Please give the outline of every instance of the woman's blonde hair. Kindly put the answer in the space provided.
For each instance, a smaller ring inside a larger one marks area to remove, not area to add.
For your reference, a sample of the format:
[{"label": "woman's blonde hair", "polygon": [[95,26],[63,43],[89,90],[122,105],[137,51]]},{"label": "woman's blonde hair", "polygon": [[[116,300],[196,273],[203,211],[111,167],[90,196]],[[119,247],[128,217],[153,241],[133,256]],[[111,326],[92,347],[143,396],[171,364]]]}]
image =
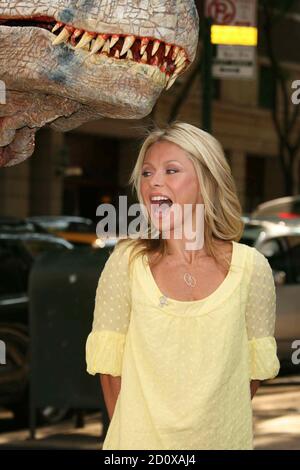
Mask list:
[{"label": "woman's blonde hair", "polygon": [[[129,181],[132,186],[132,190],[136,192],[139,204],[143,204],[140,188],[142,173],[142,167],[145,156],[150,146],[157,142],[165,141],[174,143],[187,153],[188,158],[193,162],[198,178],[204,205],[204,245],[208,255],[213,257],[216,262],[222,264],[221,259],[225,260],[225,266],[230,266],[230,262],[224,258],[218,256],[213,239],[232,241],[240,241],[244,228],[244,224],[241,218],[242,212],[241,206],[237,195],[235,183],[229,166],[220,143],[210,134],[190,124],[179,121],[175,121],[162,128],[156,127],[152,130],[147,130],[147,136],[142,145],[134,168]],[[157,262],[167,251],[166,240],[160,236],[156,238],[142,238],[132,239],[129,243],[132,248],[130,255],[130,263],[137,255],[145,255],[158,254]],[[128,239],[118,241],[118,246]]]}]

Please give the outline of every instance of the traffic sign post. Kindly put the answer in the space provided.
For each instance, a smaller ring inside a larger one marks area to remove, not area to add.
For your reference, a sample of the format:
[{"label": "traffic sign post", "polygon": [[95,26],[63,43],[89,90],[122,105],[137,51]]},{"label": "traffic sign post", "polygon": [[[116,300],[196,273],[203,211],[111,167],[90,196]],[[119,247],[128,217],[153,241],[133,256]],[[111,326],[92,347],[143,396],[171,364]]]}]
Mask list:
[{"label": "traffic sign post", "polygon": [[205,131],[210,132],[212,131],[212,116],[211,107],[212,99],[212,89],[213,85],[212,78],[212,53],[211,34],[211,18],[204,18],[203,25],[203,49],[202,72],[202,127]]}]

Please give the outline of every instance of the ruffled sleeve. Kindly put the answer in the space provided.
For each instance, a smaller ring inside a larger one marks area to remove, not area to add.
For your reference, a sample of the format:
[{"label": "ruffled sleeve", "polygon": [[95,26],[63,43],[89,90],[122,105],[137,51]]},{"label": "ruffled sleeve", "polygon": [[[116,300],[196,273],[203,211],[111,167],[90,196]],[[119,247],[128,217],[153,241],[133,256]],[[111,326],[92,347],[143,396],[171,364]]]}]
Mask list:
[{"label": "ruffled sleeve", "polygon": [[274,336],[276,315],[276,293],[272,270],[266,257],[261,253],[257,249],[253,248],[254,252],[253,254],[249,288],[246,309],[246,322],[248,338],[249,356],[249,376],[250,380],[264,380],[273,378],[277,376],[280,368],[280,363],[277,356],[277,344]]},{"label": "ruffled sleeve", "polygon": [[128,242],[123,242],[116,245],[113,251],[107,261],[101,273],[96,291],[94,312],[92,329],[87,338],[86,345],[86,356],[87,372],[93,376],[97,373],[108,374],[114,376],[121,376],[122,368],[123,355],[127,331],[130,323],[131,303],[130,273],[128,261],[129,257]]}]

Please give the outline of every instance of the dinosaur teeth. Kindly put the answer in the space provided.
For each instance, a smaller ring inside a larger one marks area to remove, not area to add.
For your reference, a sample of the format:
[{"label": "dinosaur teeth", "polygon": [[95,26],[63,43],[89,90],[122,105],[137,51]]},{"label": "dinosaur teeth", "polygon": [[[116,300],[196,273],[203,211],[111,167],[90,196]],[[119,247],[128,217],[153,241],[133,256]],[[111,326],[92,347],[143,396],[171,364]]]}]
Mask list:
[{"label": "dinosaur teeth", "polygon": [[79,49],[82,48],[82,50],[85,46],[89,45],[93,38],[94,39],[96,35],[97,34],[85,32],[79,42],[75,47],[75,49]]},{"label": "dinosaur teeth", "polygon": [[110,48],[111,48],[117,43],[119,39],[119,35],[114,35],[116,34],[112,35],[110,43]]},{"label": "dinosaur teeth", "polygon": [[57,22],[51,31],[53,33],[57,30],[64,25],[64,23],[58,22]]},{"label": "dinosaur teeth", "polygon": [[167,83],[166,90],[170,89],[176,80],[177,76],[178,75],[174,76],[174,75],[170,77]]},{"label": "dinosaur teeth", "polygon": [[81,36],[84,32],[83,30],[79,29],[75,29],[73,32],[72,37],[71,35],[70,41],[71,45],[75,48],[76,44],[76,39]]},{"label": "dinosaur teeth", "polygon": [[[163,84],[167,90],[171,88],[181,72],[186,68],[188,61],[186,53],[184,49],[174,45],[164,43],[158,40],[144,37],[136,37],[132,35],[124,36],[124,40],[122,50],[120,44],[115,47],[115,51],[110,51],[119,41],[121,35],[115,34],[109,34],[105,33],[101,34],[88,32],[60,22],[57,22],[51,31],[54,33],[63,27],[60,33],[56,33],[53,45],[58,45],[69,41],[72,46],[76,49],[83,49],[90,53],[86,54],[86,58],[97,54],[96,59],[102,53],[108,56],[113,56],[117,59],[123,58],[129,60],[136,61],[147,70],[148,76]],[[137,38],[140,42],[140,59],[136,56],[138,47],[134,49],[134,56],[132,48]],[[159,49],[161,42],[164,47],[164,53],[160,53]],[[146,53],[147,46],[151,40],[151,46]],[[121,39],[123,40],[123,34]]]},{"label": "dinosaur teeth", "polygon": [[130,35],[132,36],[127,36],[125,39],[122,50],[120,54],[120,56],[124,55],[132,46],[134,43],[136,38],[134,37],[136,36]]},{"label": "dinosaur teeth", "polygon": [[175,61],[175,65],[179,65],[185,61],[186,59],[185,54],[183,50],[180,50],[180,51],[177,56]]},{"label": "dinosaur teeth", "polygon": [[147,52],[145,51],[141,58],[141,62],[143,63],[147,63],[148,57],[147,56]]},{"label": "dinosaur teeth", "polygon": [[91,55],[96,54],[102,48],[105,43],[105,37],[104,39],[103,35],[98,35],[96,40],[92,47],[90,54]]},{"label": "dinosaur teeth", "polygon": [[176,69],[178,69],[180,67],[185,66],[186,60],[186,58],[184,57],[182,58],[178,61],[175,64]]},{"label": "dinosaur teeth", "polygon": [[82,29],[78,29],[76,28],[73,33],[72,36],[72,38],[76,39],[81,35],[82,35],[84,31]]},{"label": "dinosaur teeth", "polygon": [[133,55],[131,49],[129,49],[127,53],[126,58],[130,60],[133,60]]},{"label": "dinosaur teeth", "polygon": [[175,67],[179,67],[186,62],[186,58],[185,54],[183,50],[180,51],[175,61]]},{"label": "dinosaur teeth", "polygon": [[99,50],[100,51],[105,43],[106,39],[104,34],[98,34],[97,38],[94,43],[90,53],[90,55],[96,54]]},{"label": "dinosaur teeth", "polygon": [[111,40],[107,39],[103,47],[101,52],[104,53],[105,53],[109,54],[110,50],[110,41]]},{"label": "dinosaur teeth", "polygon": [[165,46],[165,57],[167,57],[172,46],[168,44]]},{"label": "dinosaur teeth", "polygon": [[185,63],[179,66],[177,66],[177,68],[175,69],[174,76],[175,74],[178,75],[185,67]]},{"label": "dinosaur teeth", "polygon": [[67,41],[72,34],[67,28],[68,27],[64,27],[64,28],[57,37],[53,40],[52,45],[58,45]]},{"label": "dinosaur teeth", "polygon": [[172,54],[172,60],[175,61],[180,51],[180,48],[178,46],[174,46]]},{"label": "dinosaur teeth", "polygon": [[142,38],[141,41],[140,54],[143,55],[146,49],[149,42],[149,39],[147,38]]},{"label": "dinosaur teeth", "polygon": [[153,42],[153,46],[151,55],[153,56],[157,51],[160,45],[160,41],[159,40],[156,40]]}]

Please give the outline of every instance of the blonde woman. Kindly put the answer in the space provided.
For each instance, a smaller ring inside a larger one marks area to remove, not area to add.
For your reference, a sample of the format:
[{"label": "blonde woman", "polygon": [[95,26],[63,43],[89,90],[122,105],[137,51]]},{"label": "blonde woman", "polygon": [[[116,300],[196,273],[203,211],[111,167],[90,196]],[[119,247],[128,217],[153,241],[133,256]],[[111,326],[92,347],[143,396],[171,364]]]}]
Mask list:
[{"label": "blonde woman", "polygon": [[[99,373],[109,416],[111,420],[103,445],[104,450],[133,449],[158,449],[253,449],[252,413],[251,400],[262,380],[273,378],[279,373],[279,363],[274,335],[275,317],[275,287],[270,266],[266,258],[257,250],[239,242],[243,231],[240,206],[230,168],[218,141],[209,134],[187,123],[175,122],[165,128],[151,131],[142,146],[130,180],[149,216],[148,234],[155,229],[158,236],[122,240],[115,246],[101,274],[96,295],[93,326],[86,343],[87,371],[91,374]],[[174,204],[180,206],[193,205],[192,218],[195,223],[196,205],[204,205],[203,245],[195,249],[188,249],[184,230],[180,239],[174,236],[175,230],[186,220],[171,210]],[[169,238],[163,235],[166,218],[169,222]]]}]

